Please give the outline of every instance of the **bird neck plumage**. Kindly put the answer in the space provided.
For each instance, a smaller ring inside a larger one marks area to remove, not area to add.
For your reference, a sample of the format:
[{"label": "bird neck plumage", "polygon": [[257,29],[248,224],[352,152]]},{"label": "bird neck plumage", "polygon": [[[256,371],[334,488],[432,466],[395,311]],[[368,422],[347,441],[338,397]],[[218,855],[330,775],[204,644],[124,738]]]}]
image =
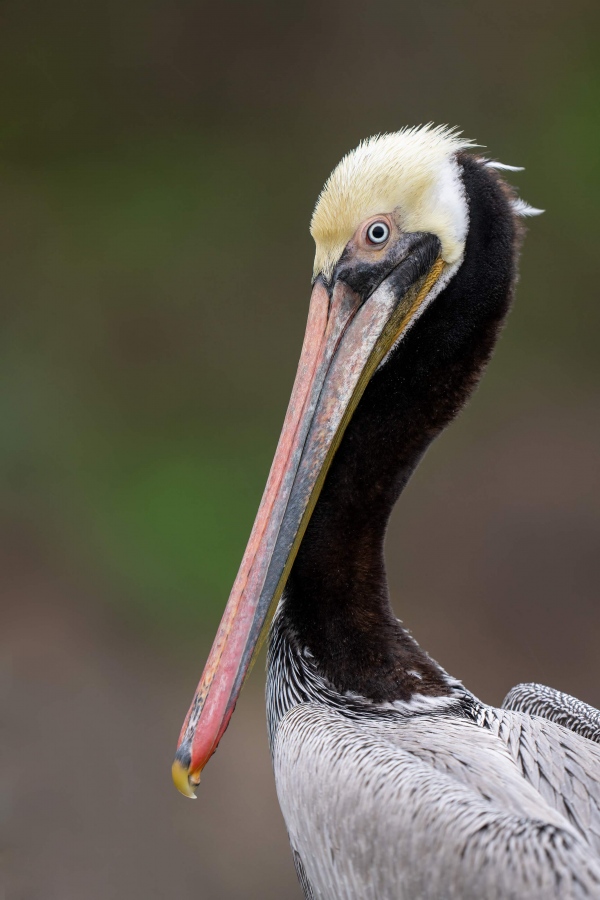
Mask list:
[{"label": "bird neck plumage", "polygon": [[441,696],[450,692],[444,671],[419,647],[394,616],[389,599],[383,548],[388,520],[396,501],[433,438],[456,416],[475,387],[491,353],[510,304],[515,277],[518,239],[509,190],[495,173],[478,160],[466,155],[459,157],[469,209],[470,224],[463,262],[452,280],[421,316],[369,383],[336,453],[289,577],[281,611],[302,646],[309,650],[320,673],[341,692],[353,692],[374,701],[408,700],[415,695]]}]

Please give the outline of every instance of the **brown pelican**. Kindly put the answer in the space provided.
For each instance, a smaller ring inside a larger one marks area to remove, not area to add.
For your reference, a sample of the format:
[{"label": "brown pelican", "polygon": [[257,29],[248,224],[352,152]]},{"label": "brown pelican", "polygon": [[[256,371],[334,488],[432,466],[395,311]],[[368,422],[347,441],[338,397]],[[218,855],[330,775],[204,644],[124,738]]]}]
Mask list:
[{"label": "brown pelican", "polygon": [[317,202],[310,228],[316,243],[314,279],[304,346],[282,434],[250,540],[206,666],[181,733],[172,775],[181,792],[192,797],[202,770],[220,741],[263,637],[269,632],[267,688],[268,725],[277,789],[300,882],[307,898],[358,900],[600,897],[600,714],[580,701],[538,685],[521,685],[511,691],[501,709],[487,707],[427,655],[391,612],[382,550],[390,511],[428,446],[464,405],[488,361],[512,300],[521,232],[520,216],[537,212],[518,199],[498,172],[506,167],[477,155],[456,131],[429,126],[371,138],[347,155],[332,173]]}]

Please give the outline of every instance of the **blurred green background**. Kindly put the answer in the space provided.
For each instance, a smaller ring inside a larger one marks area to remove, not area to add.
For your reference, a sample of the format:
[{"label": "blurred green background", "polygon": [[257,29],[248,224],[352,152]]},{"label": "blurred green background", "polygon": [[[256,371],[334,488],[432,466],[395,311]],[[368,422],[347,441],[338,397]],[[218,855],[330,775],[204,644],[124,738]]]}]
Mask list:
[{"label": "blurred green background", "polygon": [[596,2],[354,2],[104,2],[5,2],[0,13],[0,236],[3,296],[0,336],[0,530],[14,752],[9,768],[8,892],[18,898],[298,897],[269,773],[259,675],[254,677],[216,760],[208,767],[201,808],[188,809],[167,786],[170,753],[245,545],[279,432],[303,336],[313,252],[307,224],[321,185],[342,154],[370,134],[428,121],[458,125],[493,157],[527,170],[510,177],[527,201],[548,211],[528,225],[517,302],[489,373],[469,410],[430,453],[394,517],[388,542],[391,586],[399,613],[428,650],[486,700],[497,702],[518,679],[536,678],[600,703],[597,659],[600,510],[598,409],[600,316],[597,285],[600,268],[600,11]]}]

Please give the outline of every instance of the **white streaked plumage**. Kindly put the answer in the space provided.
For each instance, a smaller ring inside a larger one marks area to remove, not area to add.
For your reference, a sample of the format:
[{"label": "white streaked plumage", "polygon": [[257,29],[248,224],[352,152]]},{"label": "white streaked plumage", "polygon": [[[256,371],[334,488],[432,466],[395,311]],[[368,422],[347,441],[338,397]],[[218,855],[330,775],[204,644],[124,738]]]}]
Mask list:
[{"label": "white streaked plumage", "polygon": [[503,708],[523,712],[533,716],[541,716],[580,734],[589,739],[600,743],[600,712],[587,704],[560,691],[543,685],[534,683],[517,685],[509,692],[503,703]]},{"label": "white streaked plumage", "polygon": [[[575,900],[600,897],[600,746],[545,718],[485,706],[452,679],[451,698],[432,699],[428,708],[410,708],[410,704],[381,705],[338,694],[319,676],[310,657],[302,653],[278,616],[273,623],[268,668],[267,698],[277,792],[288,830],[301,885],[310,900],[518,900]],[[578,703],[563,695],[563,704]]]},{"label": "white streaked plumage", "polygon": [[[600,860],[592,851],[592,837],[581,833],[528,783],[503,742],[493,734],[465,721],[417,716],[395,729],[370,721],[358,723],[319,704],[295,707],[282,721],[274,750],[275,775],[279,799],[292,842],[315,900],[482,900],[525,900],[567,900],[600,896]],[[534,761],[541,771],[560,780],[561,773],[554,758],[555,733],[548,738],[553,752],[549,759]],[[559,730],[559,726],[547,725],[547,731]],[[597,770],[600,775],[600,756],[597,752]]]}]

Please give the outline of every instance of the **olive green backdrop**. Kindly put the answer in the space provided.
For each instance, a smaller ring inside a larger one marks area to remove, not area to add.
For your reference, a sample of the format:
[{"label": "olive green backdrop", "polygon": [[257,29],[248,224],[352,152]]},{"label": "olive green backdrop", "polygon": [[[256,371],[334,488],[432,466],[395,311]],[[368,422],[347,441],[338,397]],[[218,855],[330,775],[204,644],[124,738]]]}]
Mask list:
[{"label": "olive green backdrop", "polygon": [[0,250],[3,296],[0,335],[0,555],[9,697],[6,867],[9,898],[274,898],[299,896],[274,795],[264,729],[259,665],[219,752],[207,769],[195,806],[176,796],[168,783],[171,752],[253,521],[287,402],[303,334],[313,262],[308,220],[322,183],[342,154],[370,134],[428,121],[458,125],[493,157],[527,170],[509,177],[527,201],[548,211],[529,223],[516,305],[489,372],[472,405],[431,451],[399,506],[388,539],[390,581],[397,611],[427,649],[486,700],[497,703],[517,680],[541,679],[600,705],[600,507],[598,394],[600,386],[600,115],[599,10],[593,2],[317,2],[60,1],[3,3],[0,25]]}]

